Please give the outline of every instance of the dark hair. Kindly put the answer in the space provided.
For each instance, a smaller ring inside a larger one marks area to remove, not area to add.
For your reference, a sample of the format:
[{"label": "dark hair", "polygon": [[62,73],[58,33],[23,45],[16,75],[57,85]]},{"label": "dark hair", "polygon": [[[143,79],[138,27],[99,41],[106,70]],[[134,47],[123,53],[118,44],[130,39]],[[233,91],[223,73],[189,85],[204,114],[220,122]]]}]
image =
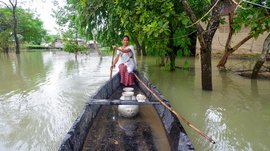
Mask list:
[{"label": "dark hair", "polygon": [[129,36],[125,35],[123,37],[124,40],[125,36],[128,40],[129,42]]}]

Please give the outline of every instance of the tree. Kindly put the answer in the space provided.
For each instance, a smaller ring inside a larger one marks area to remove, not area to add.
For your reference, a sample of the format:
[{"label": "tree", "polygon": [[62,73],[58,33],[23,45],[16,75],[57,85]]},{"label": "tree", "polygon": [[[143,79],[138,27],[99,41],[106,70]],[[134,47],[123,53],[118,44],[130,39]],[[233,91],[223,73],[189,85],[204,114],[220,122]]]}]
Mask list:
[{"label": "tree", "polygon": [[75,60],[77,60],[78,51],[79,52],[80,52],[86,49],[85,48],[82,44],[81,47],[76,40],[74,41],[70,40],[66,40],[64,44],[64,51],[72,53],[74,53],[75,57]]},{"label": "tree", "polygon": [[17,33],[17,25],[18,27],[17,20],[16,12],[17,6],[17,0],[9,0],[9,4],[11,5],[9,5],[6,3],[2,1],[0,1],[2,3],[9,9],[12,11],[13,21],[13,34],[15,42],[16,52],[16,54],[19,54],[20,53],[20,49],[19,40]]},{"label": "tree", "polygon": [[77,60],[78,51],[79,52],[85,50],[85,48],[82,44],[81,47],[78,43],[78,39],[79,27],[76,23],[77,18],[76,15],[77,13],[73,6],[69,3],[63,7],[60,7],[57,1],[54,1],[54,3],[57,7],[57,9],[52,11],[54,12],[54,15],[53,15],[56,19],[56,21],[59,26],[62,27],[61,30],[63,36],[64,44],[64,51],[65,51],[76,54],[75,55],[75,59]]},{"label": "tree", "polygon": [[49,34],[45,35],[44,39],[43,40],[47,43],[51,43],[55,40],[54,39],[53,35],[47,35]]},{"label": "tree", "polygon": [[[88,34],[93,38],[92,32],[96,30],[97,36],[99,41],[106,45],[111,45],[115,40],[120,41],[118,37],[122,38],[123,34],[129,34],[134,41],[138,49],[138,54],[140,54],[139,48],[147,47],[147,53],[158,54],[161,58],[163,65],[165,56],[168,56],[170,60],[170,70],[175,70],[175,59],[179,50],[185,53],[181,54],[189,54],[188,46],[190,42],[188,37],[181,39],[177,38],[180,36],[187,35],[190,30],[185,28],[185,25],[189,24],[190,22],[178,0],[164,0],[160,1],[146,0],[138,0],[131,2],[127,0],[119,1],[101,1],[95,0],[85,1],[73,0],[69,1],[78,12],[77,22],[83,32]],[[142,54],[146,54],[143,50]],[[206,2],[207,0],[202,1]]]},{"label": "tree", "polygon": [[39,45],[41,44],[42,40],[44,40],[47,35],[47,31],[45,30],[43,26],[43,22],[38,18],[34,17],[34,14],[26,10],[19,8],[17,8],[18,27],[18,34],[22,36],[24,38],[20,39],[24,42],[27,42]]},{"label": "tree", "polygon": [[[229,14],[229,32],[225,47],[225,50],[223,56],[220,60],[217,66],[219,68],[225,68],[225,65],[229,56],[233,53],[242,45],[250,39],[252,38],[256,38],[260,35],[264,33],[265,31],[269,31],[270,29],[269,23],[270,23],[270,16],[269,12],[265,9],[260,7],[255,7],[252,5],[247,5],[247,3],[241,3],[241,4],[240,8],[235,6],[233,10]],[[233,46],[232,45],[232,39],[233,35],[236,35],[238,31],[239,31],[243,28],[241,27],[250,28],[249,34]],[[245,8],[246,9],[241,9],[241,8]],[[255,2],[259,2],[258,0]]]},{"label": "tree", "polygon": [[73,30],[69,30],[63,33],[64,46],[63,50],[70,53],[74,53],[75,57],[75,60],[77,60],[77,57],[78,53],[86,49],[84,46],[85,45],[79,45],[78,42],[78,37],[76,33],[75,34],[74,36],[74,32]]},{"label": "tree", "polygon": [[205,31],[199,22],[197,22],[197,18],[194,12],[191,8],[189,4],[186,0],[183,0],[181,1],[185,11],[196,28],[198,33],[198,38],[200,43],[201,49],[200,47],[201,59],[201,69],[202,89],[205,90],[212,90],[212,75],[211,58],[212,44],[212,40],[217,29],[220,23],[220,13],[222,2],[218,0],[213,0],[211,1],[212,5],[211,13],[210,14],[210,18],[208,21]]},{"label": "tree", "polygon": [[[161,59],[160,65],[165,65],[164,59],[168,56],[170,60],[169,66],[171,71],[175,70],[175,59],[178,52],[184,52],[181,54],[189,55],[190,53],[188,47],[191,43],[187,35],[185,38],[178,38],[188,34],[192,29],[185,28],[185,25],[191,23],[185,13],[183,13],[183,9],[178,0],[165,0],[161,1],[143,0],[137,0],[131,3],[127,1],[116,1],[116,8],[119,15],[121,19],[121,24],[124,28],[130,35],[134,35],[134,40],[137,46],[140,47],[140,42],[142,45],[146,44],[148,49],[148,53],[160,55]],[[201,3],[205,3],[207,1],[201,1]],[[202,7],[199,8],[202,10]]]},{"label": "tree", "polygon": [[[17,35],[20,36],[20,41],[35,44],[39,44],[44,40],[47,35],[47,31],[45,30],[43,26],[43,22],[39,19],[34,17],[34,14],[28,11],[18,7],[16,10],[18,24],[17,29]],[[12,41],[14,41],[14,38],[12,39],[10,34],[8,33],[12,33],[13,29],[12,24],[13,24],[12,13],[9,8],[0,8],[0,15],[2,16],[0,20],[1,27],[1,37],[4,36],[2,39],[2,42],[8,44],[7,47],[9,46]],[[5,42],[3,42],[4,39]]]},{"label": "tree", "polygon": [[148,42],[153,44],[149,45],[156,51],[161,58],[161,64],[165,64],[164,61],[164,57],[167,56],[169,57],[170,61],[169,67],[171,71],[175,70],[175,60],[177,53],[181,49],[187,53],[189,52],[188,48],[189,42],[189,38],[182,39],[180,40],[175,37],[182,35],[186,35],[188,31],[184,26],[189,23],[187,16],[183,12],[182,8],[178,1],[165,0],[163,1],[152,1],[136,0],[136,13],[140,15],[140,20],[136,23],[140,26],[142,26],[143,32],[147,34],[147,38],[152,40]]},{"label": "tree", "polygon": [[11,31],[10,27],[12,23],[11,22],[5,13],[3,9],[1,9],[0,12],[0,48],[7,53],[8,53],[8,49],[10,41],[11,41],[10,38],[12,35],[10,34],[12,30]]},{"label": "tree", "polygon": [[140,16],[134,8],[136,7],[136,3],[131,3],[127,0],[122,0],[124,1],[115,1],[116,8],[115,6],[115,8],[117,13],[121,19],[121,24],[123,27],[126,33],[128,33],[131,37],[136,45],[137,55],[137,56],[141,56],[141,51],[142,51],[144,56],[146,56],[145,47],[145,42],[143,41],[147,40],[144,38],[145,35],[142,30],[142,26],[138,25],[138,23],[137,23],[140,18]]},{"label": "tree", "polygon": [[263,49],[259,59],[258,60],[254,66],[251,76],[252,80],[253,79],[257,78],[258,73],[260,70],[266,59],[266,55],[269,53],[270,45],[270,33],[266,38],[263,45]]},{"label": "tree", "polygon": [[[116,11],[116,7],[113,0],[106,1],[104,0],[91,0],[87,1],[73,0],[68,0],[68,3],[77,11],[76,18],[76,24],[79,28],[80,34],[85,35],[89,39],[94,39],[94,38],[103,45],[111,46],[111,45],[117,43],[115,42],[120,42],[124,34],[124,30],[120,25],[120,21],[121,23],[119,16]],[[93,35],[96,33],[98,35]]]}]

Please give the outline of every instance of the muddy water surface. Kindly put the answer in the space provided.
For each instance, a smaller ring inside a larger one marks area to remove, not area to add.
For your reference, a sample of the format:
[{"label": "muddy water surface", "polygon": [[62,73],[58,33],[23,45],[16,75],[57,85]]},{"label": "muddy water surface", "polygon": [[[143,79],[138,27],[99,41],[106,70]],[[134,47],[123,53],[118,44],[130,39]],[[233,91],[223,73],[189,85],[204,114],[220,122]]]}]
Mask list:
[{"label": "muddy water surface", "polygon": [[[94,94],[99,87],[109,79],[109,67],[111,63],[111,57],[104,57],[101,59],[96,56],[89,56],[83,55],[78,57],[78,61],[74,61],[74,55],[61,52],[22,52],[19,57],[13,54],[7,55],[0,53],[0,150],[57,150],[60,143],[68,130],[80,112],[84,104],[90,95]],[[266,151],[270,149],[270,81],[264,80],[252,80],[241,77],[230,72],[224,73],[218,72],[215,67],[218,60],[213,60],[213,86],[214,90],[210,92],[201,90],[200,73],[200,63],[198,58],[194,59],[187,59],[190,69],[185,71],[178,69],[174,72],[168,72],[163,68],[156,67],[156,58],[147,57],[149,58],[138,59],[139,69],[151,82],[155,84],[164,96],[170,101],[173,108],[197,127],[209,135],[218,142],[216,145],[209,144],[205,139],[194,132],[184,124],[183,124],[194,145],[197,150],[213,150],[217,151],[224,150],[255,150]],[[240,69],[252,68],[254,61],[243,60],[229,60],[228,67]],[[176,61],[178,66],[183,66],[186,60],[182,58]]]}]

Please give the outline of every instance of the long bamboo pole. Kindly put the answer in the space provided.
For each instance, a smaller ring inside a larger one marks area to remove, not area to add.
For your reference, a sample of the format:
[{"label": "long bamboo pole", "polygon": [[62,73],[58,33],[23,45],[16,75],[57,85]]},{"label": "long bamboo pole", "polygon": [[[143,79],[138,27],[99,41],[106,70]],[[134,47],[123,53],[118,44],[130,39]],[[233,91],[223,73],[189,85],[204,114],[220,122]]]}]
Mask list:
[{"label": "long bamboo pole", "polygon": [[180,115],[174,110],[169,106],[161,100],[161,98],[156,95],[146,84],[142,81],[141,80],[136,74],[134,74],[138,81],[142,83],[149,92],[153,94],[160,103],[168,109],[180,119],[184,122],[195,131],[199,134],[205,138],[210,142],[214,144],[217,143],[214,140],[201,131],[193,125],[183,117]]},{"label": "long bamboo pole", "polygon": [[114,59],[115,50],[113,50],[112,55],[112,60],[110,72],[110,81],[112,78],[112,74],[113,66],[112,68]]}]

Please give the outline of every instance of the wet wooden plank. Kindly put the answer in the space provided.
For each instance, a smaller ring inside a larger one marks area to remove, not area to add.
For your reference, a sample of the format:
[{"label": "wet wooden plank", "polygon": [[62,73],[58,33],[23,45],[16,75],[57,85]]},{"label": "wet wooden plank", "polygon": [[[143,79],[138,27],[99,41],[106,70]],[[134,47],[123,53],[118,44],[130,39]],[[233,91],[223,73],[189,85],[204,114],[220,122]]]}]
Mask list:
[{"label": "wet wooden plank", "polygon": [[154,101],[156,102],[153,102],[151,101],[139,102],[135,100],[129,101],[131,100],[120,100],[116,99],[114,100],[102,99],[94,100],[95,99],[91,100],[88,102],[87,103],[87,104],[92,105],[163,105],[159,102]]},{"label": "wet wooden plank", "polygon": [[102,114],[98,114],[97,118],[99,121],[94,123],[91,128],[85,141],[83,149],[85,151],[92,151],[90,150],[96,151],[111,150],[124,151],[128,150],[139,151],[153,151],[158,149],[154,146],[153,134],[151,128],[146,122],[142,120],[140,116],[130,119],[124,118],[119,116],[117,112],[117,107],[107,106],[103,106],[101,110]]}]

